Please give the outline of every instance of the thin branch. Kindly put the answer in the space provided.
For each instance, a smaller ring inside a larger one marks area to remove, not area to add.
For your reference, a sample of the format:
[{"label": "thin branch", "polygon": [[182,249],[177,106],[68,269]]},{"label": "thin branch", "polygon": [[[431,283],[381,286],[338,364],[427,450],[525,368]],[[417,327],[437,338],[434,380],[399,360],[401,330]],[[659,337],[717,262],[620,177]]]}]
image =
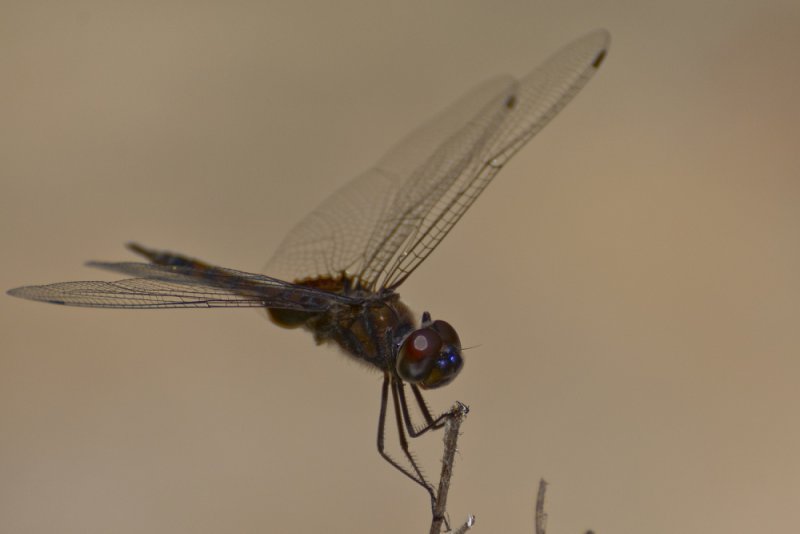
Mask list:
[{"label": "thin branch", "polygon": [[463,534],[473,526],[475,522],[475,518],[474,515],[469,515],[466,521],[458,528],[452,534]]},{"label": "thin branch", "polygon": [[544,511],[544,502],[547,483],[544,479],[540,479],[539,487],[537,495],[535,518],[535,534],[545,534],[546,530],[547,515]]},{"label": "thin branch", "polygon": [[[546,492],[547,483],[544,479],[540,479],[539,487],[537,495],[535,517],[535,534],[546,534],[546,529],[547,515],[544,511],[545,492]],[[594,530],[587,530],[585,534],[594,534]]]},{"label": "thin branch", "polygon": [[[469,411],[467,406],[458,401],[451,410],[444,428],[444,452],[442,462],[442,468],[436,500],[434,507],[433,519],[430,530],[430,534],[440,534],[443,523],[447,524],[445,519],[447,499],[456,451],[460,426]],[[456,532],[462,533],[471,528],[475,521],[474,516],[469,516],[466,521]]]}]

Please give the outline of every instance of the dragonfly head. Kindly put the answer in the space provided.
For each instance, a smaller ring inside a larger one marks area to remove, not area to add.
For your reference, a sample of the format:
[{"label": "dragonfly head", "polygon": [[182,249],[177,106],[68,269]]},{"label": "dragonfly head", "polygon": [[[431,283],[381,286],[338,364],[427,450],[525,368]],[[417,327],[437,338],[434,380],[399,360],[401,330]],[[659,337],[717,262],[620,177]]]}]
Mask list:
[{"label": "dragonfly head", "polygon": [[411,332],[401,344],[397,359],[396,366],[397,373],[404,381],[418,385],[424,389],[431,389],[443,386],[451,382],[457,375],[463,366],[460,340],[455,330],[449,323],[439,320],[431,321],[430,316],[427,312],[423,316],[421,327]]}]

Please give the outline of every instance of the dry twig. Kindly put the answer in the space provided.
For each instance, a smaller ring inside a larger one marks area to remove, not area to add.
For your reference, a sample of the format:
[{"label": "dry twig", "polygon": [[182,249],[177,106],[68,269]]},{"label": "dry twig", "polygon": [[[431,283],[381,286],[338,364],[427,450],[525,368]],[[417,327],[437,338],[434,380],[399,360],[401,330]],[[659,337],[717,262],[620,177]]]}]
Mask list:
[{"label": "dry twig", "polygon": [[[444,428],[444,452],[442,462],[442,468],[431,527],[430,534],[440,534],[443,523],[447,524],[445,519],[447,499],[456,451],[460,426],[469,411],[467,406],[458,401],[451,411]],[[472,527],[475,521],[474,516],[470,515],[462,526],[457,529],[455,533],[462,533]]]},{"label": "dry twig", "polygon": [[547,483],[544,479],[540,479],[539,487],[537,495],[535,518],[535,534],[545,534],[546,529],[547,515],[544,511],[544,502]]}]

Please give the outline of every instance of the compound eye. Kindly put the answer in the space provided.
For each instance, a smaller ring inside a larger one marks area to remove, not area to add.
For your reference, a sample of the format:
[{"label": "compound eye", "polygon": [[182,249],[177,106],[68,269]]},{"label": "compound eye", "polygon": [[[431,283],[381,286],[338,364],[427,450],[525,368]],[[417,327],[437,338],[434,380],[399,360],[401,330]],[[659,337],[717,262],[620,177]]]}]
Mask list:
[{"label": "compound eye", "polygon": [[420,383],[428,377],[436,362],[442,348],[442,340],[439,334],[429,326],[414,331],[405,339],[398,354],[396,368],[399,376],[404,380],[410,383]]},{"label": "compound eye", "polygon": [[461,346],[459,337],[454,328],[450,324],[445,321],[439,320],[434,320],[430,327],[434,329],[439,335],[443,344],[452,346],[460,350]]},{"label": "compound eye", "polygon": [[438,388],[448,384],[458,375],[463,366],[464,361],[459,348],[449,344],[443,346],[443,349],[437,357],[427,376],[418,384],[424,389],[429,389]]}]

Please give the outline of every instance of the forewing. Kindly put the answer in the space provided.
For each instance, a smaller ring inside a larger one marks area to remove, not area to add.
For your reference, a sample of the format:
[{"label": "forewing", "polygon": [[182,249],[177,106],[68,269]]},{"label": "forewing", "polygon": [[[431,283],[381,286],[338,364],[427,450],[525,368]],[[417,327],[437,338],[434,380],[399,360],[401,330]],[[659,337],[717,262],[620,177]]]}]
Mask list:
[{"label": "forewing", "polygon": [[263,299],[253,296],[236,295],[224,290],[147,279],[127,279],[113,282],[90,281],[65,282],[46,285],[18,287],[9,291],[10,295],[27,299],[55,304],[86,307],[141,309],[168,308],[262,307],[265,305]]},{"label": "forewing", "polygon": [[605,52],[609,38],[606,31],[598,31],[575,41],[519,82],[507,77],[495,79],[482,85],[409,136],[391,151],[372,169],[352,181],[319,206],[288,235],[267,267],[269,274],[284,277],[298,277],[333,274],[345,271],[353,274],[366,287],[372,289],[397,287],[433,250],[512,155],[566,105],[594,73]]},{"label": "forewing", "polygon": [[499,77],[484,83],[431,120],[410,134],[384,156],[376,166],[352,180],[324,201],[291,230],[274,254],[264,270],[270,275],[289,280],[347,272],[354,275],[362,274],[378,252],[389,245],[385,240],[390,239],[393,226],[405,223],[403,213],[412,198],[424,197],[426,192],[421,186],[436,186],[429,180],[423,184],[418,184],[424,177],[421,170],[430,165],[437,148],[458,132],[497,95],[508,93],[514,82],[510,77]]},{"label": "forewing", "polygon": [[26,286],[10,290],[10,295],[27,299],[65,305],[89,307],[142,309],[165,308],[266,307],[314,312],[324,311],[337,304],[352,304],[351,300],[346,297],[274,279],[266,276],[219,268],[199,269],[128,262],[118,263],[91,262],[91,266],[133,275],[138,277],[113,282],[99,281],[68,282],[37,286]]},{"label": "forewing", "polygon": [[558,112],[566,106],[594,74],[605,56],[610,37],[606,31],[596,31],[568,45],[516,84],[511,94],[505,95],[489,104],[485,110],[438,150],[442,158],[452,163],[452,167],[430,179],[436,182],[425,188],[431,196],[425,203],[425,209],[414,217],[415,228],[398,249],[393,246],[382,252],[384,257],[392,256],[391,261],[379,263],[382,287],[396,288],[436,247],[510,158],[545,126]]}]

